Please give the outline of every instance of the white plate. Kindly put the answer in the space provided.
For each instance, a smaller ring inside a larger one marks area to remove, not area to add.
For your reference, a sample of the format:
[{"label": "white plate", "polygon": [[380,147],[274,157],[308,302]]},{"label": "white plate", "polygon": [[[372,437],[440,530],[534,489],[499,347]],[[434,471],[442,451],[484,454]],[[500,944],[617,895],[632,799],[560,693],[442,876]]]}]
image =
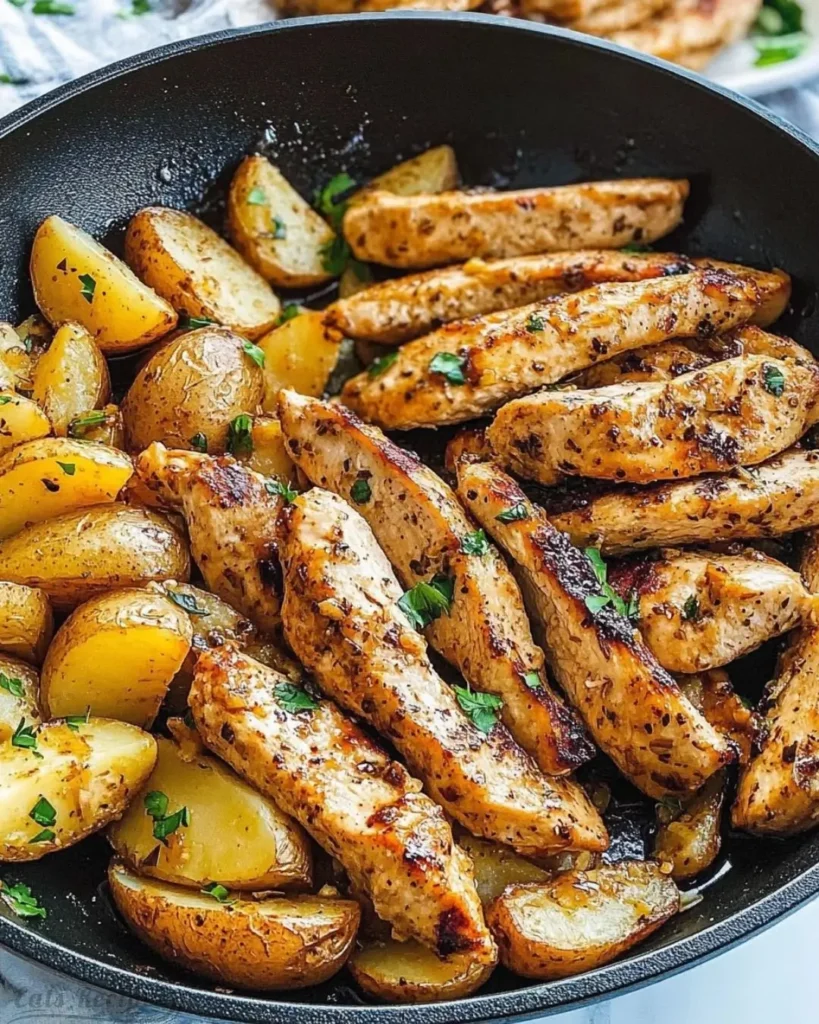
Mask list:
[{"label": "white plate", "polygon": [[750,96],[761,96],[783,88],[795,86],[811,78],[819,77],[819,0],[802,0],[805,17],[805,26],[811,37],[809,45],[803,54],[795,59],[766,67],[755,67],[756,51],[751,40],[744,40],[725,49],[709,65],[703,74],[722,85]]}]

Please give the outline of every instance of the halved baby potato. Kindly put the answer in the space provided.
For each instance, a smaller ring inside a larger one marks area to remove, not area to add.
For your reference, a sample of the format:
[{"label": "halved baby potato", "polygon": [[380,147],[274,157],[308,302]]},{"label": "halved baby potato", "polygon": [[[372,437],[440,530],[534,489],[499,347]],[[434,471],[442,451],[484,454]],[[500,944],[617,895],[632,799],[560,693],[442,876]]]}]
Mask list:
[{"label": "halved baby potato", "polygon": [[82,714],[88,707],[93,715],[129,722],[146,729],[152,724],[170,683],[186,657],[191,646],[192,632],[188,615],[166,597],[152,589],[120,589],[93,598],[76,609],[58,630],[45,658],[41,675],[41,702],[46,715],[51,718]]},{"label": "halved baby potato", "polygon": [[286,287],[307,287],[323,283],[331,278],[324,266],[322,248],[333,243],[335,233],[290,184],[275,165],[259,154],[245,157],[234,175],[228,195],[227,210],[228,231],[236,248],[263,277],[275,285]]},{"label": "halved baby potato", "polygon": [[726,794],[726,772],[722,770],[713,775],[697,793],[679,800],[667,800],[657,805],[658,830],[655,838],[654,857],[660,864],[669,866],[671,877],[676,881],[684,881],[696,877],[713,863],[721,848],[721,817]]},{"label": "halved baby potato", "polygon": [[57,435],[65,436],[72,419],[80,413],[104,405],[110,395],[110,379],[107,364],[98,345],[85,328],[75,323],[66,323],[57,330],[49,347],[35,364],[33,375],[32,398],[41,405],[50,420]]},{"label": "halved baby potato", "polygon": [[131,930],[164,959],[222,984],[238,988],[274,991],[301,988],[325,982],[342,968],[352,950],[360,916],[357,902],[320,896],[277,897],[255,900],[227,896],[231,902],[222,902],[208,894],[137,876],[115,858],[109,867],[108,878],[113,900]]},{"label": "halved baby potato", "polygon": [[482,903],[486,905],[500,895],[509,884],[548,882],[553,873],[527,860],[509,847],[464,833],[457,836],[458,845],[468,853],[473,863],[476,888]]},{"label": "halved baby potato", "polygon": [[59,516],[74,509],[113,502],[133,473],[132,461],[121,451],[104,445],[64,438],[43,438],[23,443],[0,457],[0,538],[8,537],[26,526]]},{"label": "halved baby potato", "polygon": [[160,346],[140,368],[121,405],[125,429],[126,444],[131,451],[141,451],[155,441],[160,441],[172,448],[204,450],[211,454],[225,453],[231,422],[240,414],[253,413],[261,400],[263,389],[263,371],[249,352],[254,350],[248,341],[224,327],[209,326],[176,336]]},{"label": "halved baby potato", "polygon": [[22,722],[30,726],[39,726],[41,719],[38,697],[39,691],[39,678],[36,669],[21,660],[2,654],[0,658],[0,744],[5,744],[14,734]]},{"label": "halved baby potato", "polygon": [[125,258],[139,277],[172,305],[177,312],[191,318],[222,324],[250,339],[255,339],[273,326],[280,314],[280,303],[268,284],[230,245],[208,226],[190,213],[161,207],[149,207],[138,212],[129,223],[125,240]]},{"label": "halved baby potato", "polygon": [[399,163],[375,178],[351,197],[348,205],[357,203],[370,192],[379,190],[405,196],[445,192],[458,187],[460,178],[456,155],[452,147],[447,144],[428,149],[414,157]]},{"label": "halved baby potato", "polygon": [[71,320],[79,323],[91,333],[102,351],[107,354],[122,354],[152,343],[176,326],[177,316],[171,306],[137,278],[127,266],[83,230],[57,216],[50,216],[38,228],[31,253],[30,272],[36,303],[48,321],[55,326]]},{"label": "halved baby potato", "polygon": [[139,873],[168,882],[199,889],[215,881],[232,890],[258,891],[291,888],[306,889],[312,885],[312,861],[309,840],[301,828],[272,802],[244,782],[220,760],[203,753],[190,757],[173,740],[157,737],[158,760],[143,792],[159,792],[167,796],[171,808],[187,807],[189,825],[168,836],[164,844],[154,837],[154,822],[140,798],[135,799],[124,816],[109,829],[108,838],[113,848],[129,866]]},{"label": "halved baby potato", "polygon": [[603,965],[644,939],[679,910],[680,896],[674,881],[653,862],[625,861],[586,871],[570,871],[557,876],[549,883],[512,885],[487,908],[486,920],[499,946],[501,962],[515,973],[528,978],[547,980],[574,975]]},{"label": "halved baby potato", "polygon": [[323,311],[309,310],[287,321],[260,339],[258,345],[265,355],[263,409],[267,413],[275,413],[277,392],[284,387],[312,397],[321,397],[338,358],[341,336],[325,326]]},{"label": "halved baby potato", "polygon": [[0,387],[0,453],[25,442],[48,436],[52,433],[52,425],[47,415],[36,402],[8,388]]},{"label": "halved baby potato", "polygon": [[268,416],[255,416],[251,431],[252,451],[238,456],[239,460],[249,468],[267,477],[274,477],[289,484],[295,484],[297,477],[297,468],[289,456],[281,426],[277,418]]},{"label": "halved baby potato", "polygon": [[191,572],[188,549],[180,534],[163,515],[147,509],[113,503],[77,510],[32,525],[0,542],[0,579],[42,589],[58,609],[72,608],[101,592],[118,587],[141,586],[155,580],[175,579],[185,581]]},{"label": "halved baby potato", "polygon": [[75,415],[68,424],[67,435],[72,438],[101,443],[120,450],[125,450],[123,418],[119,407],[113,403],[98,409],[88,410]]},{"label": "halved baby potato", "polygon": [[4,782],[0,790],[0,861],[29,861],[71,845],[100,829],[122,814],[134,794],[143,784],[153,768],[156,757],[156,743],[151,735],[127,723],[91,718],[70,722],[51,722],[30,731],[32,741],[29,746],[17,746],[10,743],[0,746],[0,776]]},{"label": "halved baby potato", "polygon": [[467,954],[455,954],[443,959],[414,940],[403,942],[390,939],[366,944],[351,957],[348,966],[354,979],[365,993],[389,1002],[424,1003],[465,998],[475,992],[490,977],[495,965],[477,962]]},{"label": "halved baby potato", "polygon": [[36,664],[41,664],[53,632],[53,614],[49,600],[41,590],[5,581],[0,581],[0,652]]}]

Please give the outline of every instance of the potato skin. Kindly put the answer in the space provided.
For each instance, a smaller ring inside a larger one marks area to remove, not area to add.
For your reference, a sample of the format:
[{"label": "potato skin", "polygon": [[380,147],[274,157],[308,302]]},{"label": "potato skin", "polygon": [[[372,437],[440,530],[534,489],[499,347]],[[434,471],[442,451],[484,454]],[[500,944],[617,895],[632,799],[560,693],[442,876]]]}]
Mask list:
[{"label": "potato skin", "polygon": [[[309,841],[301,828],[271,801],[253,789],[217,758],[201,753],[192,755],[170,740],[157,736],[158,761],[141,794],[135,798],[123,817],[110,828],[107,836],[116,853],[137,873],[164,881],[198,889],[215,880],[232,890],[308,889],[312,882],[312,859]],[[152,821],[143,804],[142,794],[155,790],[167,794],[172,808],[187,806],[190,816],[188,827],[175,831],[164,846],[152,836]]]},{"label": "potato skin", "polygon": [[49,347],[36,363],[33,375],[32,398],[42,406],[53,426],[55,433],[60,436],[66,435],[70,421],[81,412],[104,405],[110,395],[110,378],[107,364],[100,349],[89,332],[81,324],[65,323],[57,330]]},{"label": "potato skin", "polygon": [[124,422],[126,445],[130,451],[141,451],[154,441],[160,441],[173,448],[192,449],[191,438],[198,434],[205,435],[209,454],[224,454],[230,421],[242,413],[253,413],[261,401],[263,386],[263,371],[244,350],[245,340],[226,328],[206,327],[178,335],[159,347],[142,366],[127,393],[121,407]]},{"label": "potato skin", "polygon": [[48,417],[41,407],[31,399],[16,393],[11,388],[0,387],[0,453],[27,441],[48,436],[52,433],[52,426]]},{"label": "potato skin", "polygon": [[[0,861],[31,861],[75,843],[103,827],[123,813],[133,795],[143,784],[153,768],[156,757],[156,743],[151,735],[129,724],[92,717],[88,722],[71,727],[60,721],[48,723],[37,732],[37,752],[42,755],[38,760],[31,750],[6,744],[0,748],[0,775],[4,779],[0,796]],[[44,828],[29,815],[40,797],[44,797],[56,811],[52,839],[35,843],[30,842]]]},{"label": "potato skin", "polygon": [[40,590],[5,581],[0,581],[0,652],[34,664],[41,664],[53,632],[53,613],[47,596]]},{"label": "potato skin", "polygon": [[294,317],[259,339],[259,346],[265,354],[263,409],[265,413],[275,414],[279,389],[287,388],[315,397],[322,395],[338,358],[341,335],[326,326],[324,312],[309,310]]},{"label": "potato skin", "polygon": [[351,953],[361,913],[355,901],[309,896],[252,901],[239,898],[226,905],[198,892],[136,876],[114,858],[107,874],[113,900],[131,930],[160,956],[199,975],[235,988],[275,991],[301,988],[323,982],[339,971]]},{"label": "potato skin", "polygon": [[92,598],[74,611],[59,629],[47,653],[41,675],[41,700],[48,718],[81,714],[89,707],[94,715],[128,722],[146,729],[152,724],[169,685],[188,653],[192,638],[190,619],[186,613],[164,595],[147,589],[120,589]]},{"label": "potato skin", "polygon": [[388,1002],[418,1004],[465,998],[482,986],[493,972],[495,964],[477,962],[467,954],[455,954],[443,959],[413,939],[403,943],[390,939],[368,943],[354,953],[347,966],[359,987],[367,994]]},{"label": "potato skin", "polygon": [[25,719],[27,724],[39,725],[41,720],[38,697],[39,691],[39,677],[35,668],[16,658],[1,654],[0,659],[0,672],[10,680],[18,680],[23,688],[23,695],[18,697],[4,687],[0,687],[0,745],[9,740],[20,723],[21,718]]},{"label": "potato skin", "polygon": [[58,609],[72,608],[98,593],[115,587],[140,586],[153,580],[175,579],[185,581],[189,578],[190,564],[187,546],[167,518],[150,510],[112,503],[68,513],[28,527],[0,543],[0,578],[42,589]]}]

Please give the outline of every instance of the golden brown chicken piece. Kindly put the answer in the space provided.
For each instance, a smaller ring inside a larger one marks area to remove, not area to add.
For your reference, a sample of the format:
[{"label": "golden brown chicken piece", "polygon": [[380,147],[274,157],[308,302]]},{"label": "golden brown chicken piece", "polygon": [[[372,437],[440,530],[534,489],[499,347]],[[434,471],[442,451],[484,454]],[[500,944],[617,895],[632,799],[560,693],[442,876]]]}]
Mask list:
[{"label": "golden brown chicken piece", "polygon": [[[611,2],[590,12],[586,15],[567,23],[566,27],[584,33],[602,36],[607,36],[614,32],[623,31],[639,25],[668,7],[670,0],[621,0],[621,2]],[[538,0],[525,0],[527,6],[536,7]]]},{"label": "golden brown chicken piece", "polygon": [[356,259],[402,268],[423,268],[479,257],[509,257],[563,250],[599,248],[614,249],[636,242],[647,244],[670,232],[680,221],[690,185],[684,180],[647,178],[597,182],[505,192],[477,191],[402,196],[384,191],[373,191],[348,208],[343,219],[343,233]]},{"label": "golden brown chicken piece", "polygon": [[[779,658],[775,678],[762,702],[767,714],[763,721],[761,749],[741,775],[731,820],[736,827],[764,834],[791,834],[809,829],[819,822],[819,645],[819,625],[813,619],[801,626],[789,639]],[[801,572],[811,590],[819,594],[819,533],[812,531],[803,550],[800,563]]]},{"label": "golden brown chicken piece", "polygon": [[735,756],[729,744],[684,697],[671,676],[662,669],[627,618],[614,607],[589,559],[552,526],[542,509],[530,502],[515,482],[492,463],[461,463],[458,468],[458,492],[468,509],[514,559],[531,614],[541,630],[548,663],[557,681],[584,719],[595,740],[629,779],[650,796],[659,797],[695,790]]},{"label": "golden brown chicken piece", "polygon": [[264,478],[226,456],[217,458],[181,450],[168,450],[158,441],[143,451],[136,459],[136,472],[142,484],[157,494],[164,503],[180,508],[188,526],[192,555],[210,590],[262,629],[272,630],[280,624],[281,571],[276,542],[276,519],[282,503],[275,492],[268,489]]},{"label": "golden brown chicken piece", "polygon": [[551,486],[567,475],[623,482],[641,483],[684,478],[758,464],[792,446],[811,424],[819,396],[819,367],[748,354],[705,367],[664,382],[623,383],[590,390],[547,390],[511,402],[500,409],[487,434],[499,461],[518,475]]},{"label": "golden brown chicken piece", "polygon": [[793,450],[739,475],[712,476],[634,489],[613,490],[589,501],[585,507],[551,516],[556,528],[568,533],[574,543],[580,546],[598,546],[604,554],[620,554],[640,549],[779,536],[819,525],[819,452]]},{"label": "golden brown chicken piece", "polygon": [[738,763],[744,765],[748,763],[760,731],[760,720],[757,712],[744,703],[733,687],[728,673],[723,669],[714,669],[706,672],[689,675],[677,675],[676,679],[682,693],[716,730],[728,738],[738,753]]},{"label": "golden brown chicken piece", "polygon": [[695,673],[724,666],[794,627],[819,608],[819,599],[810,594],[797,572],[751,547],[739,554],[721,555],[705,551],[660,550],[657,557],[638,558],[612,566],[608,581],[627,600],[633,594],[638,604],[638,625],[643,638],[662,666],[672,672]]},{"label": "golden brown chicken piece", "polygon": [[745,322],[791,287],[782,275],[745,270],[738,274],[722,269],[707,269],[664,279],[602,285],[516,309],[452,323],[402,347],[393,363],[373,377],[367,371],[346,382],[341,399],[365,418],[391,430],[456,423],[482,415],[508,401],[558,381],[572,373],[626,351],[678,337],[714,335]]},{"label": "golden brown chicken piece", "polygon": [[440,808],[421,791],[421,784],[371,740],[330,701],[317,700],[273,670],[240,653],[232,644],[202,652],[197,662],[189,700],[196,726],[206,744],[250,783],[299,821],[326,852],[341,862],[356,887],[370,897],[378,915],[391,924],[396,938],[413,937],[443,955],[460,951],[472,953],[479,962],[490,963],[496,957],[494,945],[484,923],[468,857],[454,844],[452,834]]},{"label": "golden brown chicken piece", "polygon": [[700,0],[672,0],[669,7],[642,24],[630,29],[611,33],[610,38],[619,44],[669,60],[675,60],[683,55],[719,45],[723,46],[744,37],[757,16],[760,6],[759,0],[709,0],[708,4]]},{"label": "golden brown chicken piece", "polygon": [[494,694],[503,700],[502,719],[516,740],[548,774],[565,774],[594,755],[581,724],[548,685],[543,670],[543,651],[534,643],[519,588],[494,545],[475,529],[452,490],[429,468],[385,438],[379,429],[363,424],[345,408],[283,390],[279,398],[279,417],[292,459],[315,484],[334,491],[350,501],[365,518],[407,590],[442,573],[453,581],[453,600],[448,614],[438,616],[425,629],[430,644],[458,669],[475,690]]},{"label": "golden brown chicken piece", "polygon": [[324,691],[347,710],[369,722],[393,744],[447,814],[471,832],[509,845],[522,855],[541,856],[563,849],[605,850],[608,839],[603,823],[585,792],[574,781],[547,780],[513,741],[493,707],[477,703],[476,694],[466,687],[451,689],[437,674],[428,660],[425,641],[415,630],[401,601],[403,592],[365,519],[336,494],[316,488],[299,497],[288,509],[282,554],[285,571],[285,597],[282,612],[286,639]]}]

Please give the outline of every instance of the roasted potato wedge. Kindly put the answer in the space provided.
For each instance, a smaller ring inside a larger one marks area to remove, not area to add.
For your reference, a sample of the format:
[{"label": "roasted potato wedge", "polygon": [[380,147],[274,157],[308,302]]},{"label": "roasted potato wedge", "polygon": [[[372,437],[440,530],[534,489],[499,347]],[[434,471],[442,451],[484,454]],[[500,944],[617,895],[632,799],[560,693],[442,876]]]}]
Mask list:
[{"label": "roasted potato wedge", "polygon": [[268,416],[254,417],[251,433],[252,446],[250,451],[238,455],[239,460],[256,472],[268,477],[274,477],[293,486],[297,480],[297,470],[288,453],[281,426],[277,418]]},{"label": "roasted potato wedge", "polygon": [[110,380],[107,364],[98,345],[86,329],[75,323],[67,323],[57,329],[50,346],[37,362],[33,374],[32,398],[43,408],[58,435],[65,436],[72,418],[83,412],[104,405],[110,395]]},{"label": "roasted potato wedge", "polygon": [[260,990],[284,990],[316,985],[338,973],[352,951],[360,916],[357,902],[319,896],[249,900],[239,898],[224,904],[207,894],[137,876],[115,859],[108,870],[109,885],[115,904],[134,933],[164,959],[227,986]]},{"label": "roasted potato wedge", "polygon": [[10,388],[0,387],[0,453],[25,442],[45,437],[52,433],[52,426],[49,418],[37,402],[17,393]]},{"label": "roasted potato wedge", "polygon": [[388,1002],[407,1003],[424,1003],[465,998],[477,990],[490,977],[495,964],[478,962],[467,954],[455,954],[443,959],[415,940],[404,942],[388,939],[368,943],[354,953],[348,965],[353,978],[365,993]]},{"label": "roasted potato wedge", "polygon": [[3,653],[34,664],[41,664],[53,632],[53,616],[50,603],[46,595],[40,590],[0,580],[0,649]]},{"label": "roasted potato wedge", "polygon": [[266,413],[275,413],[278,391],[284,387],[314,397],[321,396],[338,357],[341,336],[325,326],[323,311],[307,311],[292,318],[260,339],[258,345],[265,354],[263,409]]},{"label": "roasted potato wedge", "polygon": [[0,457],[0,538],[8,537],[26,526],[46,520],[78,508],[113,502],[134,471],[132,463],[124,453],[103,445],[63,438],[43,438],[20,445]]},{"label": "roasted potato wedge", "polygon": [[21,724],[37,727],[41,721],[38,696],[39,692],[39,679],[37,671],[29,664],[4,654],[0,654],[0,744],[4,744],[10,739]]},{"label": "roasted potato wedge", "polygon": [[72,418],[68,425],[67,436],[76,439],[99,442],[120,450],[125,450],[124,426],[123,419],[119,406],[113,404],[109,404],[100,409],[89,410],[78,414]]},{"label": "roasted potato wedge", "polygon": [[121,819],[109,829],[108,838],[115,851],[134,871],[160,880],[199,889],[215,881],[232,890],[308,889],[312,881],[312,864],[309,840],[301,828],[271,801],[244,782],[220,760],[206,754],[187,756],[173,740],[157,737],[158,755],[155,769],[146,783],[142,793],[159,792],[167,796],[170,808],[187,807],[189,824],[168,836],[164,845],[154,835],[154,823],[141,798],[137,797]]},{"label": "roasted potato wedge", "polygon": [[232,329],[250,339],[255,339],[273,326],[280,313],[280,303],[265,280],[218,234],[190,213],[159,207],[149,207],[138,212],[129,223],[125,240],[125,258],[138,276],[172,305],[180,314],[192,319],[208,320]]},{"label": "roasted potato wedge", "polygon": [[41,675],[41,701],[48,718],[82,714],[88,707],[94,715],[128,722],[147,729],[152,723],[170,683],[186,658],[192,642],[192,631],[188,615],[168,598],[152,590],[121,589],[92,598],[73,612],[56,633],[44,662]]},{"label": "roasted potato wedge", "polygon": [[176,326],[178,316],[167,302],[139,280],[126,265],[81,229],[57,216],[49,216],[38,228],[31,253],[30,272],[36,302],[46,319],[54,326],[73,320],[89,331],[102,351],[108,354],[120,354],[143,347],[158,339]]},{"label": "roasted potato wedge", "polygon": [[289,183],[278,168],[260,154],[245,158],[239,166],[230,185],[227,204],[227,228],[234,245],[251,266],[268,281],[275,285],[286,287],[307,287],[323,283],[333,277],[324,267],[322,249],[332,244],[335,234],[329,225]]},{"label": "roasted potato wedge", "polygon": [[517,974],[539,980],[549,980],[583,972],[603,965],[644,939],[678,911],[680,897],[674,881],[653,862],[624,861],[586,871],[570,871],[557,876],[549,883],[510,886],[487,910],[487,921],[499,946],[501,962]]},{"label": "roasted potato wedge", "polygon": [[33,366],[31,355],[28,350],[29,346],[10,323],[0,321],[0,386],[4,390],[13,390],[18,387],[29,390],[31,386],[31,377]]},{"label": "roasted potato wedge", "polygon": [[676,881],[684,881],[696,877],[713,863],[721,848],[721,816],[726,793],[726,773],[721,771],[710,778],[698,793],[682,800],[668,799],[657,804],[658,831],[655,838],[654,857],[663,866],[667,865],[671,867],[670,875]]},{"label": "roasted potato wedge", "polygon": [[126,443],[129,450],[140,451],[156,440],[174,448],[205,450],[212,454],[225,453],[231,424],[239,414],[253,413],[261,400],[263,389],[263,371],[247,351],[254,351],[248,341],[224,327],[209,326],[178,335],[159,347],[144,364],[137,374],[122,403]]},{"label": "roasted potato wedge", "polygon": [[450,145],[442,145],[425,150],[416,156],[401,162],[373,179],[350,198],[348,205],[358,203],[373,191],[384,191],[403,196],[410,196],[441,193],[457,188],[460,180],[460,175],[455,152]]},{"label": "roasted potato wedge", "polygon": [[186,582],[190,571],[188,549],[181,536],[164,515],[145,509],[113,503],[70,512],[30,526],[0,542],[0,579],[42,589],[59,609],[72,608],[101,592],[116,587],[141,586],[153,580],[176,579]]},{"label": "roasted potato wedge", "polygon": [[100,829],[123,813],[133,795],[149,776],[156,759],[156,742],[151,735],[127,723],[92,718],[74,723],[51,722],[32,732],[32,744],[26,747],[7,744],[0,746],[0,776],[4,780],[0,792],[0,861],[29,861],[71,845]]},{"label": "roasted potato wedge", "polygon": [[[468,853],[473,863],[476,888],[482,903],[486,906],[502,893],[507,886],[511,884],[547,882],[551,876],[550,872],[521,856],[507,846],[464,833],[457,837],[458,845]],[[558,855],[567,857],[567,867],[571,867],[570,855]]]}]

